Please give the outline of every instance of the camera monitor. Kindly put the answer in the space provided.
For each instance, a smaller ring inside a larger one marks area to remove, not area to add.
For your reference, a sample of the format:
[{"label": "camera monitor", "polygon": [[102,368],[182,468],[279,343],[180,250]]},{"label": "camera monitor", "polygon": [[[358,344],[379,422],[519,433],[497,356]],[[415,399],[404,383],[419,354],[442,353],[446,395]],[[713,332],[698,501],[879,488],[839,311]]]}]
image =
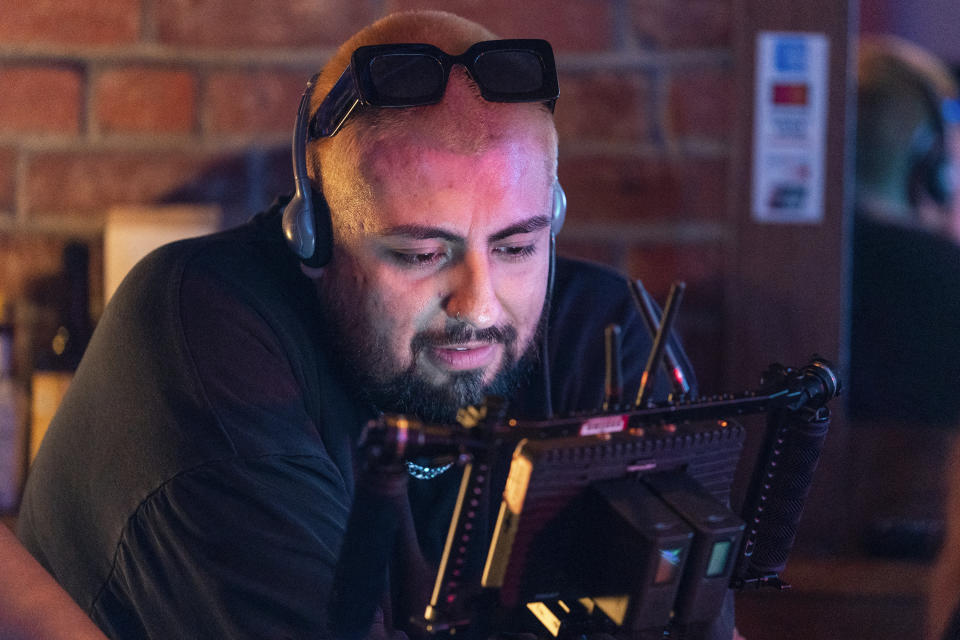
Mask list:
[{"label": "camera monitor", "polygon": [[[441,568],[427,616],[433,630],[464,617],[459,609],[487,597],[500,619],[494,624],[543,630],[540,623],[555,636],[607,629],[631,632],[666,627],[673,617],[685,624],[712,620],[719,612],[733,570],[744,523],[726,507],[746,430],[729,419],[649,426],[596,436],[521,440],[514,450],[479,588],[451,578],[452,571]],[[449,544],[441,567],[463,566],[468,546]],[[465,494],[472,492],[469,476],[477,477],[476,469],[467,467],[463,486]]]}]

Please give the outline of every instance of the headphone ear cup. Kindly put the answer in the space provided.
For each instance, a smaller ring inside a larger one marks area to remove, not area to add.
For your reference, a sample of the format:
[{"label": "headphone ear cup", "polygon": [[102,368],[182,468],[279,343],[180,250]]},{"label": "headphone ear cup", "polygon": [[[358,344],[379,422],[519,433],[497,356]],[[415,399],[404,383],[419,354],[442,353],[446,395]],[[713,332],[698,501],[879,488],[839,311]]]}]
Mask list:
[{"label": "headphone ear cup", "polygon": [[923,196],[930,197],[938,206],[946,206],[950,204],[954,196],[953,172],[947,146],[947,117],[944,112],[943,101],[932,84],[932,80],[919,78],[919,87],[928,111],[926,120],[914,135],[911,147],[915,160],[910,170],[908,192],[911,205],[916,206]]},{"label": "headphone ear cup", "polygon": [[312,267],[322,267],[328,263],[332,254],[332,225],[328,206],[323,195],[309,188],[309,193],[302,194],[298,192],[284,208],[281,225],[287,245],[300,259],[306,265]]},{"label": "headphone ear cup", "polygon": [[942,206],[949,205],[953,198],[954,187],[952,182],[951,164],[942,153],[940,158],[934,165],[929,172],[927,189],[934,201]]},{"label": "headphone ear cup", "polygon": [[322,194],[313,190],[308,175],[306,154],[309,135],[309,108],[318,73],[309,80],[299,104],[292,142],[292,159],[295,194],[284,209],[282,217],[282,229],[287,244],[303,263],[311,267],[320,267],[329,262],[332,252],[332,236],[331,223],[328,206]]},{"label": "headphone ear cup", "polygon": [[332,256],[333,242],[332,224],[329,207],[323,194],[311,189],[312,195],[312,220],[315,238],[315,248],[312,256],[302,261],[309,267],[322,267],[329,263]]},{"label": "headphone ear cup", "polygon": [[551,220],[551,232],[554,236],[558,235],[563,226],[565,219],[567,206],[567,202],[565,193],[558,181],[555,181],[553,191],[553,204]]},{"label": "headphone ear cup", "polygon": [[302,194],[298,191],[284,207],[281,224],[284,237],[289,248],[302,260],[311,258],[315,252],[315,242],[311,209],[310,205]]},{"label": "headphone ear cup", "polygon": [[935,142],[930,150],[915,162],[910,171],[908,190],[909,200],[912,206],[916,206],[920,203],[923,196],[929,197],[937,204],[943,206],[949,204],[953,196],[952,176],[949,162],[944,153],[941,145]]}]

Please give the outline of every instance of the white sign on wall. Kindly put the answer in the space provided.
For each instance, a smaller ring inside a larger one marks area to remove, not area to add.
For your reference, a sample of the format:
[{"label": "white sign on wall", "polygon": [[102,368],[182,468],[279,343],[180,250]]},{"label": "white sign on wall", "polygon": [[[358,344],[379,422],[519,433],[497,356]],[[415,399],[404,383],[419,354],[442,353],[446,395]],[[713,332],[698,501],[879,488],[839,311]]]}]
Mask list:
[{"label": "white sign on wall", "polygon": [[792,32],[760,32],[757,37],[752,200],[753,220],[766,223],[820,223],[824,217],[825,150],[828,85],[828,40],[824,34]]}]

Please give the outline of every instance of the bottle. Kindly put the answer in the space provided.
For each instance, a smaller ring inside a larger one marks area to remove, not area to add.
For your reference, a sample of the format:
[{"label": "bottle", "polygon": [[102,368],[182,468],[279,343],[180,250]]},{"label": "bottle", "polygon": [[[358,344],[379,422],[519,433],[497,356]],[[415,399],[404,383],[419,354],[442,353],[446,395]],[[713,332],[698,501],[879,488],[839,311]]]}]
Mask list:
[{"label": "bottle", "polygon": [[24,475],[25,432],[23,388],[15,377],[13,369],[13,347],[14,327],[9,306],[0,293],[0,513],[12,513],[19,503],[20,494]]},{"label": "bottle", "polygon": [[31,461],[35,457],[47,429],[72,379],[73,374],[79,364],[92,332],[92,325],[89,314],[89,254],[87,246],[79,242],[70,242],[64,247],[61,277],[56,280],[55,317],[51,332],[36,348],[31,379],[31,408],[29,457]]}]

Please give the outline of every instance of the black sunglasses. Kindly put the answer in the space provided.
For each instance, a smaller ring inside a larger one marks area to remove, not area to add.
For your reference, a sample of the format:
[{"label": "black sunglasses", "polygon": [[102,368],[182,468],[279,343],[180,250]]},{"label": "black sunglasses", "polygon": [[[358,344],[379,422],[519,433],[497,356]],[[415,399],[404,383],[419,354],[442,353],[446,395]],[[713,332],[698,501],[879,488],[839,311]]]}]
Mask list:
[{"label": "black sunglasses", "polygon": [[450,71],[454,64],[462,64],[478,87],[483,98],[495,102],[545,102],[552,111],[559,93],[555,63],[551,46],[547,41],[538,39],[507,39],[478,42],[459,55],[452,56],[434,46],[426,44],[390,44],[359,47],[352,55],[351,62],[321,104],[310,123],[308,140],[335,135],[360,105],[383,107],[409,107],[438,103],[443,97]]}]

